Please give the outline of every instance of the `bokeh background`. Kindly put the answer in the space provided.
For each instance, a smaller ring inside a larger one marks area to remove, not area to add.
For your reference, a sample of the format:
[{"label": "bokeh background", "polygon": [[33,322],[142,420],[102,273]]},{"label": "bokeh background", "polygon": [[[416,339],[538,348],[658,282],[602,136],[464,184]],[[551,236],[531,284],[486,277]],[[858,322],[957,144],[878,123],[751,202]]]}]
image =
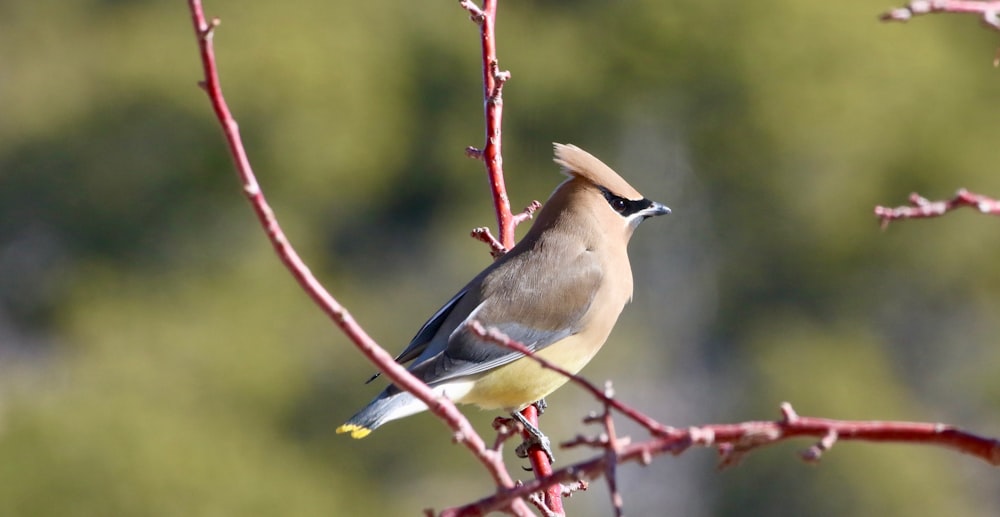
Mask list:
[{"label": "bokeh background", "polygon": [[[1000,220],[965,210],[937,220],[902,222],[880,232],[872,206],[903,203],[911,190],[944,199],[961,186],[999,196],[1000,72],[989,66],[999,39],[970,17],[926,17],[901,26],[877,23],[883,2],[641,0],[629,1],[503,1],[498,24],[501,65],[514,74],[505,91],[504,161],[514,207],[545,199],[560,179],[551,160],[551,141],[576,143],[606,160],[649,196],[672,206],[675,214],[643,224],[630,246],[637,291],[604,352],[583,372],[594,381],[613,380],[619,396],[672,426],[776,418],[780,401],[791,401],[802,415],[949,422],[992,436],[1000,435]],[[439,422],[426,414],[388,425],[362,442],[336,435],[332,430],[380,388],[362,383],[373,369],[307,299],[275,258],[244,199],[199,80],[199,61],[185,2],[161,0],[38,0],[0,5],[0,516],[409,515],[474,499],[490,491],[489,479]],[[490,260],[485,246],[467,237],[470,228],[493,223],[483,166],[464,157],[463,147],[483,142],[477,30],[456,2],[209,1],[206,11],[224,20],[215,37],[224,85],[262,184],[292,240],[323,282],[388,350],[399,351],[429,314]],[[753,515],[984,515],[1000,513],[1000,479],[995,468],[950,451],[899,445],[839,444],[817,468],[795,459],[806,440],[758,451],[738,468],[717,473],[715,453],[702,449],[619,470],[630,515],[738,516]],[[597,405],[572,387],[552,395],[543,426],[557,442],[586,430],[579,420]],[[611,508],[602,482],[567,501],[570,516],[608,515]],[[487,435],[492,414],[468,410],[476,426]],[[581,459],[585,452],[563,451],[559,463]]]}]

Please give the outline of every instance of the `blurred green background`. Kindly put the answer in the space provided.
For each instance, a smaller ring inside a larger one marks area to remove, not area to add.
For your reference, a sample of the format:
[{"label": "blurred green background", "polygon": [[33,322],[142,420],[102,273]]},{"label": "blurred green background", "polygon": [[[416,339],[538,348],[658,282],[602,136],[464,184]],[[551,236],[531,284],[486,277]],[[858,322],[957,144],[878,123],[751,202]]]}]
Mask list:
[{"label": "blurred green background", "polygon": [[[672,426],[775,418],[782,400],[808,415],[949,422],[989,435],[1000,436],[1000,220],[967,211],[879,230],[872,206],[903,203],[911,190],[942,199],[961,187],[999,195],[1000,177],[995,172],[1000,126],[1000,72],[989,66],[998,38],[969,17],[928,17],[903,25],[877,24],[880,2],[556,1],[502,2],[498,24],[501,65],[514,74],[505,91],[504,161],[514,207],[545,198],[560,179],[551,160],[551,141],[578,143],[616,168],[644,193],[673,207],[674,215],[645,223],[631,244],[637,291],[604,352],[583,372],[594,381],[613,380],[619,396]],[[373,370],[300,291],[275,257],[246,203],[199,80],[200,64],[185,2],[159,0],[34,0],[0,5],[0,516],[408,515],[472,500],[491,491],[488,477],[428,414],[388,425],[362,442],[334,435],[332,430],[381,387],[362,384]],[[455,1],[392,4],[303,0],[282,3],[218,1],[205,8],[224,21],[215,36],[224,86],[264,189],[294,244],[324,283],[386,348],[398,352],[428,315],[490,260],[486,248],[466,236],[472,227],[494,223],[482,165],[463,156],[463,147],[482,144],[482,108],[477,30]],[[717,473],[715,453],[702,449],[619,470],[629,515],[983,515],[1000,513],[998,472],[976,459],[932,448],[841,443],[815,468],[795,459],[806,440],[759,451],[738,468]],[[596,406],[586,395],[566,387],[552,397],[542,425],[557,442],[585,430],[579,419]],[[567,501],[570,516],[604,516],[611,512],[603,482]],[[491,414],[469,409],[475,425],[488,437]],[[563,451],[559,464],[582,458],[586,451]],[[520,463],[509,454],[512,473],[524,478]]]}]

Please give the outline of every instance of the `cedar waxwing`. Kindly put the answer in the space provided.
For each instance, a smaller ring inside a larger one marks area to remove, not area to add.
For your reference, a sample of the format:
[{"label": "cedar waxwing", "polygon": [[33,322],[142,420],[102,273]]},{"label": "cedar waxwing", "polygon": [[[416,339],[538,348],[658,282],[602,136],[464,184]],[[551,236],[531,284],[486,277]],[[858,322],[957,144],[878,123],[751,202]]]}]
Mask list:
[{"label": "cedar waxwing", "polygon": [[[487,328],[493,327],[547,359],[575,373],[584,367],[604,344],[634,288],[626,246],[635,228],[646,218],[671,213],[668,207],[647,199],[598,159],[574,145],[555,144],[555,160],[569,178],[557,187],[539,213],[531,229],[519,243],[475,277],[428,320],[396,360],[400,363],[413,362],[407,369],[440,394],[457,403],[477,405],[484,409],[504,409],[515,412],[545,397],[566,382],[567,378],[516,352],[477,337],[467,326],[474,319]],[[422,401],[391,384],[370,403],[337,429],[337,433],[351,433],[352,438],[362,438],[383,424],[428,409]]]}]

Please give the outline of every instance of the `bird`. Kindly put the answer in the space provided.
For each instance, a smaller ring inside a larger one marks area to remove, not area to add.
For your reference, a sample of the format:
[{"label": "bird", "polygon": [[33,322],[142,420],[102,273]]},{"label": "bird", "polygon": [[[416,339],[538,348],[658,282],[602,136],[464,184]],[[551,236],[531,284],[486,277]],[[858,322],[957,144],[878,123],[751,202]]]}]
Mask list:
[{"label": "bird", "polygon": [[[473,322],[500,331],[538,355],[575,374],[581,370],[603,346],[633,292],[633,278],[626,245],[642,220],[672,212],[667,206],[646,198],[595,156],[572,144],[554,144],[554,160],[568,178],[558,185],[538,213],[531,228],[517,244],[482,271],[430,317],[396,359],[438,394],[460,404],[473,404],[485,410],[505,409],[517,418],[521,409],[544,398],[569,380],[564,375],[544,368],[531,358],[480,337],[472,329]],[[355,439],[364,438],[383,424],[427,410],[427,405],[392,383],[336,430],[337,434],[348,433]],[[526,425],[538,437],[545,439],[537,429]]]}]

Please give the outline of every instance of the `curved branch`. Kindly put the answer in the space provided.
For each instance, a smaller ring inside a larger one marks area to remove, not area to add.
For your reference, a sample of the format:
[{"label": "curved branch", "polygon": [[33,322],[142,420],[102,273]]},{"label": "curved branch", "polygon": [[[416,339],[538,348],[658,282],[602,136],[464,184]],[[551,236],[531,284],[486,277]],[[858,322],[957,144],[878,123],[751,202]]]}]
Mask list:
[{"label": "curved branch", "polygon": [[[413,394],[428,406],[431,412],[452,429],[454,440],[466,446],[487,469],[498,487],[510,489],[514,484],[502,461],[499,452],[487,448],[485,443],[451,401],[443,397],[437,397],[431,389],[400,365],[363,330],[353,317],[319,282],[294,249],[283,232],[256,179],[242,142],[238,126],[229,109],[222,93],[214,52],[213,41],[214,32],[220,23],[218,19],[206,20],[200,0],[188,0],[200,52],[204,75],[201,85],[207,94],[220,124],[246,195],[279,258],[303,289],[367,358],[395,384]],[[530,510],[522,500],[512,500],[506,508],[518,515],[531,515]]]}]

